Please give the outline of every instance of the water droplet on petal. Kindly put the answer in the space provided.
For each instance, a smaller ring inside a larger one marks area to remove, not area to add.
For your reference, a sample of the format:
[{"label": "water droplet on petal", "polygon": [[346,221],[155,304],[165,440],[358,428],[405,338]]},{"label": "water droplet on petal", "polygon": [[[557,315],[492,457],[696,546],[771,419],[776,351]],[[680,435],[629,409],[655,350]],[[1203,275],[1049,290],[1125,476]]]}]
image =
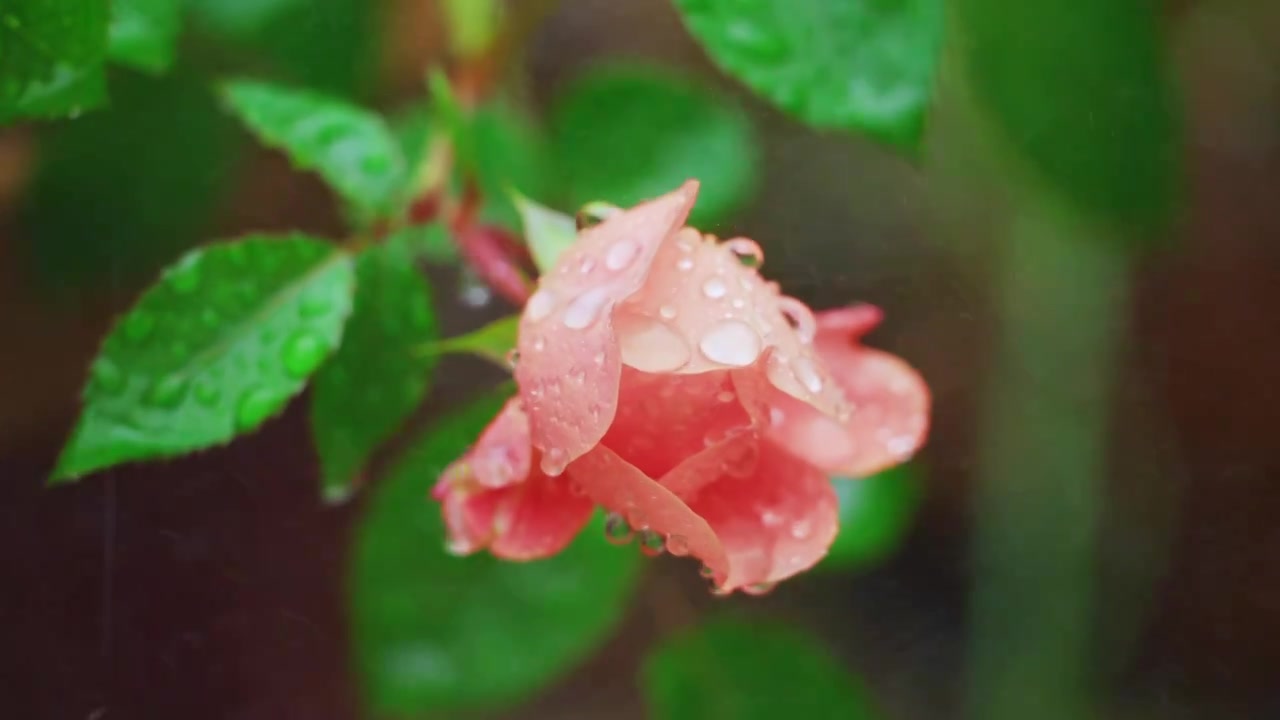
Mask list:
[{"label": "water droplet on petal", "polygon": [[285,343],[283,353],[284,367],[289,374],[297,378],[305,377],[314,371],[324,360],[328,353],[328,346],[319,335],[311,331],[302,330],[295,333]]},{"label": "water droplet on petal", "polygon": [[699,348],[704,356],[713,362],[733,367],[744,367],[754,362],[761,352],[761,339],[749,325],[737,320],[728,320],[715,325],[704,334],[699,342]]},{"label": "water droplet on petal", "polygon": [[581,260],[579,266],[579,272],[582,274],[588,274],[595,268],[595,260],[589,256],[584,256]]},{"label": "water droplet on petal", "polygon": [[111,360],[104,357],[97,360],[92,367],[91,372],[93,384],[96,389],[108,394],[113,395],[123,391],[126,385],[126,379],[119,367]]},{"label": "water droplet on petal", "polygon": [[816,335],[816,322],[813,315],[808,306],[794,298],[785,296],[778,299],[778,309],[789,321],[795,329],[801,343],[810,343]]},{"label": "water droplet on petal", "polygon": [[622,363],[644,372],[656,373],[674,371],[686,365],[691,357],[691,350],[683,337],[668,325],[648,317],[627,315],[619,318],[617,327]]},{"label": "water droplet on petal", "polygon": [[688,555],[690,551],[688,541],[684,536],[677,534],[672,534],[667,536],[666,541],[666,551],[673,556],[678,557],[683,557]]},{"label": "water droplet on petal", "polygon": [[763,252],[757,243],[747,238],[736,238],[725,242],[724,246],[737,257],[743,265],[754,268],[762,265],[764,260]]},{"label": "water droplet on petal", "polygon": [[777,582],[763,582],[748,585],[743,587],[742,590],[745,594],[753,596],[762,596],[768,594],[776,588]]},{"label": "water droplet on petal", "polygon": [[532,346],[534,351],[538,351],[539,352],[545,349],[545,340],[541,337],[537,337],[534,341]]},{"label": "water droplet on petal", "polygon": [[704,565],[700,567],[699,573],[701,577],[709,579],[713,577],[715,573],[713,569],[708,566]]},{"label": "water droplet on petal", "polygon": [[707,280],[702,287],[703,294],[710,299],[718,299],[724,297],[727,292],[727,288],[723,281],[714,277]]},{"label": "water droplet on petal", "polygon": [[551,448],[544,453],[540,463],[540,467],[543,473],[550,477],[557,477],[563,473],[568,463],[568,457],[565,450],[558,448]]},{"label": "water droplet on petal", "polygon": [[620,211],[616,206],[601,202],[592,202],[583,206],[575,215],[575,225],[579,231],[594,227]]},{"label": "water droplet on petal", "polygon": [[513,348],[507,351],[504,356],[504,360],[508,367],[514,370],[519,360],[520,355],[518,350]]},{"label": "water droplet on petal", "polygon": [[283,406],[284,400],[278,392],[265,388],[257,388],[247,392],[241,397],[236,410],[236,426],[241,431],[247,431],[255,428]]},{"label": "water droplet on petal", "polygon": [[784,520],[782,515],[772,510],[767,509],[761,512],[761,520],[765,526],[771,528],[776,527],[782,524]]},{"label": "water droplet on petal", "polygon": [[659,313],[662,318],[669,320],[674,319],[677,315],[677,311],[675,307],[668,305],[664,305],[659,308]]},{"label": "water droplet on petal", "polygon": [[646,529],[640,532],[639,537],[641,550],[646,556],[655,557],[663,553],[665,549],[665,542],[662,535],[652,530]]},{"label": "water droplet on petal", "polygon": [[816,394],[822,391],[824,384],[823,380],[817,369],[813,361],[803,356],[796,359],[793,368],[797,379],[810,392]]},{"label": "water droplet on petal", "polygon": [[775,427],[784,423],[786,419],[785,413],[782,409],[775,407],[770,407],[769,414],[770,424]]},{"label": "water droplet on petal", "polygon": [[554,311],[556,304],[556,299],[554,295],[551,291],[544,289],[539,289],[529,298],[526,304],[525,312],[529,319],[534,322],[539,322],[547,317]]},{"label": "water droplet on petal", "polygon": [[155,316],[145,312],[134,312],[124,320],[123,331],[126,338],[133,342],[140,342],[148,338],[152,333],[156,325]]},{"label": "water droplet on petal", "polygon": [[596,321],[604,307],[610,301],[608,289],[600,287],[588,290],[570,302],[563,315],[562,321],[565,326],[571,329],[583,329],[588,327]]},{"label": "water droplet on petal", "polygon": [[682,258],[677,262],[676,266],[679,271],[686,272],[691,270],[694,266],[694,261],[690,258]]},{"label": "water droplet on petal", "polygon": [[910,435],[901,435],[893,438],[886,444],[888,451],[895,456],[900,458],[904,458],[912,453],[916,447],[916,439]]},{"label": "water droplet on petal", "polygon": [[745,307],[745,301],[741,298],[735,298],[731,304],[733,308],[737,309],[741,309]]},{"label": "water droplet on petal", "polygon": [[617,545],[625,545],[631,543],[635,534],[633,529],[624,516],[620,513],[610,513],[606,516],[604,528],[606,540],[611,543]]},{"label": "water droplet on petal", "polygon": [[605,265],[609,270],[619,271],[629,266],[638,254],[639,247],[635,242],[628,240],[622,240],[609,247],[605,257]]},{"label": "water droplet on petal", "polygon": [[812,523],[806,519],[794,521],[791,527],[791,533],[792,537],[798,540],[803,540],[809,537],[812,531]]},{"label": "water droplet on petal", "polygon": [[734,393],[730,391],[722,391],[717,394],[716,398],[719,402],[724,403],[728,403],[733,401],[736,397]]}]

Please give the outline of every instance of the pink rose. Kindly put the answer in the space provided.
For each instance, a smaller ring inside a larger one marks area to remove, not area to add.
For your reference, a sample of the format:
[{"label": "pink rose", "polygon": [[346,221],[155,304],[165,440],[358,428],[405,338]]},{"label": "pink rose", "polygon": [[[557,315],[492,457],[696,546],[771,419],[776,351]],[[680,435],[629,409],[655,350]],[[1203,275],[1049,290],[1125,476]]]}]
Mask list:
[{"label": "pink rose", "polygon": [[699,557],[721,591],[773,583],[811,567],[824,556],[838,529],[837,506],[830,475],[864,476],[908,459],[923,443],[928,427],[929,393],[921,377],[900,358],[860,345],[859,338],[880,322],[879,310],[863,305],[814,314],[758,274],[763,255],[752,240],[719,242],[683,225],[698,193],[693,181],[674,192],[615,215],[581,233],[527,301],[520,324],[516,378],[519,391],[467,455],[448,469],[437,486],[454,550],[467,553],[484,548],[510,560],[542,557],[560,551],[586,524],[595,504],[612,512],[614,521],[662,538],[669,553]]}]

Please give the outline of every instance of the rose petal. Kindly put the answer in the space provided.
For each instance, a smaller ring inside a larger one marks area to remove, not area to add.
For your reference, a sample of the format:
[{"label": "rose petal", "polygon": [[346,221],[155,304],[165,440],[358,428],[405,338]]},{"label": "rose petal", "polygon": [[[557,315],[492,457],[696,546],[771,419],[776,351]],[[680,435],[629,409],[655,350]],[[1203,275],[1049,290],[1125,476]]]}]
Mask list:
[{"label": "rose petal", "polygon": [[555,269],[541,277],[539,287],[524,308],[519,335],[520,360],[514,373],[530,414],[533,445],[543,452],[541,467],[552,476],[560,473],[566,465],[600,442],[616,411],[621,364],[620,350],[611,315],[614,305],[639,290],[662,241],[682,225],[697,195],[697,182],[690,181],[675,192],[611,216],[600,224],[581,233],[573,248],[563,255]]},{"label": "rose petal", "polygon": [[927,385],[916,371],[896,356],[861,345],[857,339],[879,321],[879,311],[867,305],[819,313],[815,348],[851,404],[852,411],[843,423],[788,398],[772,397],[774,425],[768,436],[785,448],[828,472],[862,477],[910,459],[923,443],[928,431],[930,400]]},{"label": "rose petal", "polygon": [[838,501],[827,475],[817,468],[766,442],[759,445],[759,455],[754,474],[741,478],[725,477],[703,489],[690,504],[692,511],[709,523],[727,555],[729,572],[721,587],[727,589],[756,584],[777,582],[810,568],[824,557],[838,530]]},{"label": "rose petal", "polygon": [[506,493],[510,496],[502,501],[498,517],[498,531],[489,549],[496,556],[511,560],[530,560],[554,555],[567,546],[589,521],[594,507],[589,499],[574,492],[567,478],[549,478],[535,470],[530,480],[522,485],[493,492]]},{"label": "rose petal", "polygon": [[529,419],[519,398],[511,398],[497,416],[479,437],[473,447],[464,459],[470,463],[471,471],[476,482],[485,487],[498,488],[523,480],[530,475],[532,452]]}]

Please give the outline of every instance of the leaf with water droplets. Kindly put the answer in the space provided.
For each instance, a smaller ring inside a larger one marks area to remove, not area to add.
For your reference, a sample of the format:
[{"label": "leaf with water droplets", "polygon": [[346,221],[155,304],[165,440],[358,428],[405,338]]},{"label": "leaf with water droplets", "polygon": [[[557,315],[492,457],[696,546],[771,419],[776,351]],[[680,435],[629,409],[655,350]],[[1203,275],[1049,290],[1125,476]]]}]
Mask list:
[{"label": "leaf with water droplets", "polygon": [[839,502],[840,530],[827,555],[818,567],[830,570],[864,569],[882,560],[897,548],[908,533],[923,495],[918,463],[913,462],[897,466],[865,478],[834,478],[833,482]]},{"label": "leaf with water droplets", "polygon": [[355,480],[371,454],[408,416],[424,397],[435,358],[415,353],[415,348],[436,338],[437,326],[425,277],[412,265],[406,248],[397,243],[366,250],[357,261],[358,288],[341,349],[316,377],[311,404],[311,428],[321,462],[323,493],[328,501],[343,501],[355,490]]},{"label": "leaf with water droplets", "polygon": [[561,254],[577,240],[577,227],[573,217],[553,210],[530,199],[512,190],[513,201],[522,219],[525,241],[529,248],[539,270],[545,273],[553,269]]},{"label": "leaf with water droplets", "polygon": [[844,720],[872,720],[879,717],[857,678],[845,668],[814,639],[782,625],[721,619],[694,628],[665,641],[645,661],[641,675],[641,686],[654,720],[775,720],[780,717],[825,718]]},{"label": "leaf with water droplets", "polygon": [[110,59],[149,72],[158,72],[168,68],[172,62],[176,43],[180,28],[182,6],[179,0],[112,0],[108,40],[108,52]]},{"label": "leaf with water droplets", "polygon": [[742,0],[733,3],[710,0],[674,0],[688,28],[720,67],[784,110],[816,128],[857,130],[911,152],[919,144],[942,42],[943,0],[901,0],[889,3],[873,0],[834,2],[827,0]]},{"label": "leaf with water droplets", "polygon": [[702,191],[689,219],[695,227],[718,223],[748,202],[758,186],[761,165],[757,140],[745,112],[727,97],[680,76],[649,67],[615,66],[590,71],[570,84],[556,102],[551,115],[554,155],[562,165],[570,201],[574,206],[601,200],[625,207],[662,194],[694,177],[702,182]]},{"label": "leaf with water droplets", "polygon": [[72,114],[100,103],[105,96],[102,63],[106,50],[108,7],[107,0],[9,0],[0,4],[0,123],[18,117],[48,117]]},{"label": "leaf with water droplets", "polygon": [[447,353],[468,353],[490,360],[504,367],[510,367],[517,358],[513,353],[516,344],[520,315],[510,315],[494,321],[470,333],[430,343],[419,349],[420,354],[436,356]]},{"label": "leaf with water droplets", "polygon": [[220,444],[255,428],[280,410],[303,386],[307,378],[339,344],[355,287],[351,259],[323,241],[300,235],[280,237],[258,236],[196,250],[174,263],[109,334],[95,362],[84,395],[85,407],[54,473],[53,482],[74,480],[84,474],[124,462],[172,456]]},{"label": "leaf with water droplets", "polygon": [[314,171],[360,212],[371,215],[388,210],[403,188],[408,173],[400,145],[382,118],[372,112],[338,99],[314,92],[249,81],[233,81],[224,86],[222,95],[230,108],[264,144],[285,152],[297,167]]},{"label": "leaf with water droplets", "polygon": [[639,553],[613,547],[603,539],[603,521],[598,517],[563,553],[549,559],[520,563],[501,562],[483,553],[458,559],[444,550],[445,533],[439,509],[426,500],[440,473],[472,444],[512,391],[492,393],[439,421],[406,455],[373,494],[356,533],[350,588],[357,662],[366,697],[375,715],[408,716],[469,708],[508,706],[530,696],[586,657],[616,627],[631,594],[640,564]]}]

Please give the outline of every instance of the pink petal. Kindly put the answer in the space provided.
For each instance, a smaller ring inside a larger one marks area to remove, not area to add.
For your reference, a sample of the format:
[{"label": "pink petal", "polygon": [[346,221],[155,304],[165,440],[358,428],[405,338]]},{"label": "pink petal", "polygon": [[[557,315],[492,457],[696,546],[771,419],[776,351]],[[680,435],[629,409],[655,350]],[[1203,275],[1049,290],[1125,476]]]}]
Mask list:
[{"label": "pink petal", "polygon": [[612,216],[600,224],[581,233],[573,248],[564,254],[556,268],[539,279],[539,288],[525,305],[519,333],[520,361],[514,374],[531,416],[533,445],[543,452],[541,467],[552,476],[560,473],[568,463],[587,452],[603,437],[615,414],[622,361],[611,315],[614,305],[639,290],[662,241],[682,225],[697,195],[697,182],[690,181],[673,193]]},{"label": "pink petal", "polygon": [[567,546],[589,521],[594,507],[590,499],[575,493],[567,478],[549,478],[535,470],[533,477],[523,485],[494,492],[506,493],[510,496],[501,503],[497,535],[489,548],[495,556],[511,560],[530,560],[554,555]]},{"label": "pink petal", "polygon": [[498,415],[484,431],[466,457],[471,466],[472,475],[480,485],[491,488],[498,488],[522,481],[530,475],[532,454],[529,419],[519,398],[511,398],[505,405]]},{"label": "pink petal", "polygon": [[854,409],[842,423],[788,398],[772,397],[775,424],[769,436],[787,449],[828,472],[862,477],[907,460],[921,447],[928,432],[930,397],[927,385],[916,371],[896,356],[861,345],[857,340],[879,320],[879,311],[869,306],[858,306],[819,313],[815,349]]}]

